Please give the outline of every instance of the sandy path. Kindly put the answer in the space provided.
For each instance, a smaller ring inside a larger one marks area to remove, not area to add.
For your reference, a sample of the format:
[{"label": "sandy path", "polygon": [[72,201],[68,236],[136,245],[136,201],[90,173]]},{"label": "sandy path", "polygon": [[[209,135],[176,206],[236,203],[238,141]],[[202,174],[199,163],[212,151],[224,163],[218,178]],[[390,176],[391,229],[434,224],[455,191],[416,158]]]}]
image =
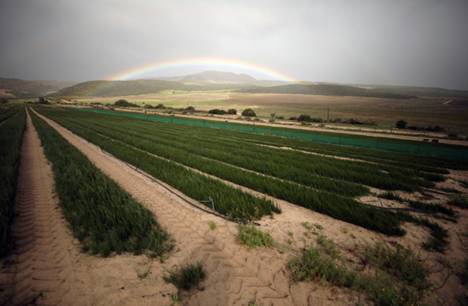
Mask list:
[{"label": "sandy path", "polygon": [[42,152],[37,134],[32,127],[30,119],[28,118],[21,154],[21,161],[19,174],[18,193],[16,204],[17,217],[13,226],[14,253],[12,257],[13,265],[9,266],[8,276],[11,299],[8,303],[14,305],[23,305],[38,300],[47,304],[56,304],[66,300],[66,295],[69,288],[69,283],[72,278],[73,244],[58,208],[56,199],[53,195],[53,180],[51,170]]}]

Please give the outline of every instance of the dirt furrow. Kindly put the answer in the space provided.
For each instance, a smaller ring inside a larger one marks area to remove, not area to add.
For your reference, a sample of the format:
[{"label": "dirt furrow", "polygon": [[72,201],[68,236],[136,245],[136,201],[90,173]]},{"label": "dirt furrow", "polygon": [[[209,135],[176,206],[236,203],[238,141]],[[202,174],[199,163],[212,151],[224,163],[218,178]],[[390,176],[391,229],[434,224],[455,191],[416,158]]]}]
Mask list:
[{"label": "dirt furrow", "polygon": [[8,293],[5,297],[5,303],[12,305],[26,305],[30,303],[35,303],[47,305],[57,305],[65,303],[69,284],[73,277],[73,241],[58,209],[58,202],[53,193],[53,179],[51,170],[43,153],[38,136],[32,125],[30,117],[28,117],[21,153],[21,161],[19,173],[17,197],[15,207],[16,216],[13,226],[13,238],[14,244],[13,253],[10,259]]}]

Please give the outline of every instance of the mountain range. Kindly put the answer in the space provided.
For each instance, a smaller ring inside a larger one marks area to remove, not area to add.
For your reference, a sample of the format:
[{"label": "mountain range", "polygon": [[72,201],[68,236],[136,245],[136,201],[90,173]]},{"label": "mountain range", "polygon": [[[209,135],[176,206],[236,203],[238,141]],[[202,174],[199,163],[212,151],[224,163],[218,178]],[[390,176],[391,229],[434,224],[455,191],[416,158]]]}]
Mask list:
[{"label": "mountain range", "polygon": [[0,96],[9,97],[24,98],[42,96],[50,94],[59,90],[63,88],[68,87],[74,85],[74,82],[60,81],[29,80],[25,80],[10,78],[0,78]]},{"label": "mountain range", "polygon": [[204,72],[174,77],[154,79],[124,80],[102,80],[88,81],[75,84],[70,82],[52,81],[29,81],[17,79],[0,78],[0,96],[15,97],[19,98],[45,96],[43,95],[72,97],[87,96],[121,96],[157,93],[166,90],[204,91],[209,90],[230,90],[247,93],[269,93],[292,94],[372,97],[400,99],[406,99],[424,96],[433,97],[445,97],[468,98],[468,91],[445,89],[441,88],[398,86],[325,83],[316,83],[304,82],[296,83],[268,80],[258,80],[247,74],[241,74],[219,71],[204,71]]}]

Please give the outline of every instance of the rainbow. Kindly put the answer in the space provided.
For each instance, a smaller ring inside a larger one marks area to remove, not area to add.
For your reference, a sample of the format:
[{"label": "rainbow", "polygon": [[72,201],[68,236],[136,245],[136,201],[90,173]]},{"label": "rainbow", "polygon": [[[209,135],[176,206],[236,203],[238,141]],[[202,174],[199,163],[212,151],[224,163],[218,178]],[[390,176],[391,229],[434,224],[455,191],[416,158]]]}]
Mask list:
[{"label": "rainbow", "polygon": [[191,58],[189,59],[183,59],[153,63],[148,64],[138,67],[129,69],[118,73],[107,78],[111,80],[126,80],[142,78],[145,75],[156,72],[159,70],[195,65],[216,66],[221,66],[225,69],[240,70],[238,69],[252,71],[266,76],[271,79],[292,82],[297,81],[292,77],[287,75],[273,69],[269,68],[263,66],[242,61],[218,58]]}]

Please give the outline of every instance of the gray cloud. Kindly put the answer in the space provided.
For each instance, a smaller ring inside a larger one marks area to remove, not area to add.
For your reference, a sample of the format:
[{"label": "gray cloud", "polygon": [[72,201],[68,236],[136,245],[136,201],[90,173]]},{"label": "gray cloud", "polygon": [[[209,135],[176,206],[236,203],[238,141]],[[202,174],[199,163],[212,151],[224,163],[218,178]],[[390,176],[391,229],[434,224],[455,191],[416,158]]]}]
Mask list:
[{"label": "gray cloud", "polygon": [[46,0],[1,0],[0,5],[0,36],[1,42],[0,75],[30,79],[54,79],[77,80],[99,79],[126,69],[148,63],[190,57],[207,57],[212,56],[242,60],[270,67],[301,80],[434,86],[468,89],[468,41],[465,36],[468,31],[468,0],[403,0],[387,1],[381,0],[303,1],[237,1],[201,0],[158,1],[142,0],[131,1],[113,0],[83,1]]}]

